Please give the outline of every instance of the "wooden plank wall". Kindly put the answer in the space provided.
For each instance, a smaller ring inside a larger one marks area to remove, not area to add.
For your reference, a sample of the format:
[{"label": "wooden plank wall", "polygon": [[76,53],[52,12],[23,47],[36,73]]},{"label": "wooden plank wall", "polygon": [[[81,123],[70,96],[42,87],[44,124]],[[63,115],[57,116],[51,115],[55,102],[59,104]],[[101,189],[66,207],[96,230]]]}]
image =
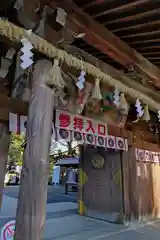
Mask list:
[{"label": "wooden plank wall", "polygon": [[124,209],[125,219],[128,220],[155,217],[160,217],[160,164],[140,162],[136,161],[135,154],[135,148],[139,148],[146,149],[151,151],[160,152],[160,147],[159,145],[144,141],[137,137],[135,142],[133,137],[133,142],[130,144],[128,152],[122,152],[122,169],[123,183],[124,205]]}]

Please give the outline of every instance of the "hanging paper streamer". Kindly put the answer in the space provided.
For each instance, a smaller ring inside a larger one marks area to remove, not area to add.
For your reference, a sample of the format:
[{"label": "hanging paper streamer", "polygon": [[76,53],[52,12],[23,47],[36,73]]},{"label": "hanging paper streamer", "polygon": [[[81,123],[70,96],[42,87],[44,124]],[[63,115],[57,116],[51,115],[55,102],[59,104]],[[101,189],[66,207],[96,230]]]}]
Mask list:
[{"label": "hanging paper streamer", "polygon": [[144,113],[142,117],[142,121],[143,120],[147,122],[150,120],[150,116],[149,112],[148,105],[145,105],[144,109]]},{"label": "hanging paper streamer", "polygon": [[23,48],[22,46],[21,51],[23,54],[20,58],[22,61],[20,65],[23,70],[27,69],[29,67],[34,63],[32,59],[30,58],[33,56],[33,52],[32,54],[31,49],[33,49],[33,48],[32,44],[26,39],[24,37],[21,41],[23,45]]},{"label": "hanging paper streamer", "polygon": [[9,131],[17,134],[18,132],[19,134],[19,120],[18,122],[19,118],[18,120],[18,115],[13,113],[10,113],[9,116]]},{"label": "hanging paper streamer", "polygon": [[45,23],[47,15],[48,10],[48,6],[45,6],[43,10],[43,11],[39,25],[35,32],[35,34],[36,34],[41,37],[44,37],[45,29]]},{"label": "hanging paper streamer", "polygon": [[18,115],[13,113],[10,113],[9,116],[9,131],[14,132],[16,134],[24,134],[26,133],[27,123],[27,117],[22,115]]},{"label": "hanging paper streamer", "polygon": [[95,81],[95,85],[94,85],[91,97],[92,100],[99,101],[102,99],[102,95],[100,89],[100,80],[97,78]]},{"label": "hanging paper streamer", "polygon": [[81,114],[84,109],[85,105],[86,104],[88,99],[90,95],[90,92],[92,88],[92,84],[91,84],[88,82],[86,82],[85,87],[82,91],[78,91],[78,95],[77,99],[76,104],[73,105],[72,103],[72,106],[67,110],[75,112],[76,113]]},{"label": "hanging paper streamer", "polygon": [[63,10],[65,9],[59,8],[57,10],[56,22],[60,24],[60,25],[64,27],[66,23],[66,21],[67,13]]},{"label": "hanging paper streamer", "polygon": [[11,48],[7,51],[5,58],[3,57],[2,56],[1,61],[0,76],[1,78],[5,78],[7,75],[9,71],[9,67],[11,66],[13,57],[16,51],[15,49]]},{"label": "hanging paper streamer", "polygon": [[11,64],[11,60],[10,62],[9,60],[2,57],[1,60],[0,76],[1,78],[5,78],[7,75],[9,71],[9,68]]},{"label": "hanging paper streamer", "polygon": [[142,108],[141,103],[139,99],[137,99],[136,102],[135,106],[136,108],[137,114],[137,118],[141,118],[143,116],[144,112],[143,107]]},{"label": "hanging paper streamer", "polygon": [[85,80],[85,76],[86,74],[84,70],[82,70],[79,77],[78,76],[78,80],[76,84],[76,85],[79,89],[80,91],[84,89]]},{"label": "hanging paper streamer", "polygon": [[116,88],[114,91],[113,99],[113,103],[118,107],[119,107],[120,101],[120,94],[119,89]]},{"label": "hanging paper streamer", "polygon": [[6,56],[5,57],[6,59],[11,60],[12,60],[14,55],[16,51],[14,48],[10,48],[7,52]]},{"label": "hanging paper streamer", "polygon": [[65,83],[62,77],[61,69],[59,65],[59,61],[58,59],[54,59],[54,64],[50,71],[49,70],[49,74],[47,80],[46,84],[47,83],[50,86],[55,87],[59,89],[63,89],[65,85]]},{"label": "hanging paper streamer", "polygon": [[123,115],[127,115],[128,113],[128,104],[125,98],[124,93],[121,93],[120,95],[119,104],[119,108],[120,110]]},{"label": "hanging paper streamer", "polygon": [[20,133],[22,134],[26,134],[27,122],[27,116],[25,116],[21,115],[20,118]]},{"label": "hanging paper streamer", "polygon": [[17,0],[14,5],[14,8],[18,10],[19,12],[19,10],[23,10],[24,6],[24,4],[23,0]]}]

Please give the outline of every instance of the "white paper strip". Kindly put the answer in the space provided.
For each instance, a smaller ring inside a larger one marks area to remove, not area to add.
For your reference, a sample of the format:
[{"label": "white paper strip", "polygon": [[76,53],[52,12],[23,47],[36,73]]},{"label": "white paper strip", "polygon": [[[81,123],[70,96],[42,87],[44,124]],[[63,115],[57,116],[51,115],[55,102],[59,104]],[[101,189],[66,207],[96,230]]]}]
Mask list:
[{"label": "white paper strip", "polygon": [[27,120],[27,116],[25,116],[21,115],[20,118],[20,133],[22,134],[26,134]]},{"label": "white paper strip", "polygon": [[33,49],[33,45],[26,39],[24,37],[21,41],[23,45],[22,49],[21,47],[21,52],[24,54],[19,58],[23,61],[22,62],[20,65],[23,70],[27,69],[29,67],[34,63],[32,59],[30,58],[33,56],[33,52],[32,54],[31,49]]},{"label": "white paper strip", "polygon": [[67,14],[62,8],[58,8],[57,11],[56,22],[60,24],[64,27],[66,23],[66,20]]},{"label": "white paper strip", "polygon": [[17,133],[18,129],[17,124],[18,126],[18,118],[17,114],[11,113],[9,115],[9,131],[14,132],[12,133]]},{"label": "white paper strip", "polygon": [[7,53],[5,57],[7,59],[12,60],[14,55],[16,51],[14,48],[10,48]]},{"label": "white paper strip", "polygon": [[9,60],[2,57],[1,60],[0,76],[1,78],[5,78],[7,75],[9,71],[9,66],[10,68],[11,62]]}]

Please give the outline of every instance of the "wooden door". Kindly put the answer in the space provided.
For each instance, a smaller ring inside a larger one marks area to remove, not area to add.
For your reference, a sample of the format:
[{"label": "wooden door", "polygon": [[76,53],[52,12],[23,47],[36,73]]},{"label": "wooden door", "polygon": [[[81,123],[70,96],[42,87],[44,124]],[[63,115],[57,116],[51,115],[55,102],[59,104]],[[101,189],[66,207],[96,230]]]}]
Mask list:
[{"label": "wooden door", "polygon": [[[87,147],[84,153],[83,168],[84,172],[88,175],[88,180],[84,186],[83,193],[83,197],[85,205],[89,212],[99,212],[98,216],[103,215],[103,217],[97,217],[102,218],[108,220],[112,220],[121,212],[122,208],[122,203],[121,180],[121,171],[120,156],[119,152],[111,151],[99,150],[91,147]],[[93,159],[94,159],[99,155],[104,158],[104,164],[102,168],[95,168],[93,163]]]}]

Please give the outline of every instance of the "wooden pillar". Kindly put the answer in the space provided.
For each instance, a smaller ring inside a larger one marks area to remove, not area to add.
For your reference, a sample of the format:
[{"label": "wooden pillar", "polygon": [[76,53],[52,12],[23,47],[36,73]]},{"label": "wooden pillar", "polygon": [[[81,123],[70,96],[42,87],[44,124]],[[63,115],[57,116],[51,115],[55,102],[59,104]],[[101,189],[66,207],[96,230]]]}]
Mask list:
[{"label": "wooden pillar", "polygon": [[4,183],[5,176],[6,170],[6,168],[8,156],[9,143],[10,137],[8,126],[8,124],[4,123],[0,123],[0,207],[1,209],[3,193]]},{"label": "wooden pillar", "polygon": [[43,229],[45,221],[45,208],[47,197],[47,191],[49,168],[49,153],[51,133],[52,124],[53,116],[53,91],[45,85],[46,75],[51,68],[51,63],[47,60],[39,60],[35,65],[33,73],[33,77],[31,97],[29,107],[28,117],[27,136],[27,143],[24,154],[24,159],[22,171],[20,190],[18,202],[16,221],[15,240],[38,240],[43,239]]},{"label": "wooden pillar", "polygon": [[130,199],[130,187],[129,164],[129,150],[128,152],[124,151],[122,151],[121,158],[121,163],[122,179],[122,200],[124,201],[123,204],[123,209],[124,219],[125,221],[129,221],[131,220],[131,216]]},{"label": "wooden pillar", "polygon": [[83,176],[83,171],[84,165],[83,167],[84,163],[83,165],[84,157],[84,146],[81,146],[80,149],[80,156],[79,171],[79,213],[81,216],[84,215],[84,210],[83,195],[83,181],[84,183]]},{"label": "wooden pillar", "polygon": [[138,204],[137,185],[137,167],[136,162],[135,151],[134,138],[133,133],[130,132],[128,135],[128,150],[127,152],[123,151],[121,156],[121,160],[122,164],[121,163],[123,182],[123,197],[124,203],[123,207],[125,219],[123,220],[127,221],[130,221],[136,219],[138,219]]}]

